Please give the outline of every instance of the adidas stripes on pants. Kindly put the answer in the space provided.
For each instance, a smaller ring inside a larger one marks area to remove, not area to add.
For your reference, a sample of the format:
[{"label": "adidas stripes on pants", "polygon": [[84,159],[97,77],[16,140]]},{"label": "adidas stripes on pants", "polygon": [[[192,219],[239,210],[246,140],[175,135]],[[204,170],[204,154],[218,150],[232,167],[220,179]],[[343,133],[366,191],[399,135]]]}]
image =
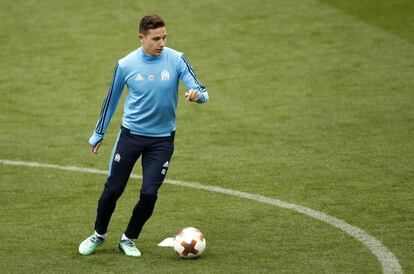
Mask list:
[{"label": "adidas stripes on pants", "polygon": [[136,161],[142,156],[142,185],[139,200],[134,209],[125,233],[128,238],[137,239],[145,223],[151,217],[157,198],[157,194],[160,187],[164,180],[174,149],[174,138],[175,132],[171,132],[171,136],[165,137],[150,137],[131,134],[128,129],[121,127],[121,131],[114,148],[110,162],[110,172],[105,185],[104,190],[98,202],[97,215],[95,225],[95,230],[102,235],[106,233],[111,216],[115,209],[118,198],[122,195]]}]

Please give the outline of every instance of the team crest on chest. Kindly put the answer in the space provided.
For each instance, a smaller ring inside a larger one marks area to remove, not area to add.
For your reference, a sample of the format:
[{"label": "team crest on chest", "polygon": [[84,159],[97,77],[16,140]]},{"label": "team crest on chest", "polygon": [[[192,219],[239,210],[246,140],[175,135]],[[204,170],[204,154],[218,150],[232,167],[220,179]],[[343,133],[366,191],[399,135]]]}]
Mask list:
[{"label": "team crest on chest", "polygon": [[166,81],[164,80],[169,80],[170,76],[169,72],[168,71],[164,69],[161,73],[161,80]]}]

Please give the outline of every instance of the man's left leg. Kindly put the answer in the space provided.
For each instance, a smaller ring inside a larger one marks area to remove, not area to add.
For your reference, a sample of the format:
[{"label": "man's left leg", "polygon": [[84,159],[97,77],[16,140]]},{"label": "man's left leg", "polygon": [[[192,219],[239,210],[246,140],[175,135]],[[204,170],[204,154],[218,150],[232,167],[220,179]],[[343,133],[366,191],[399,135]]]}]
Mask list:
[{"label": "man's left leg", "polygon": [[157,198],[157,193],[165,178],[174,149],[174,136],[169,137],[154,138],[154,140],[148,148],[148,150],[142,154],[142,162],[143,182],[140,194],[140,198],[134,209],[128,225],[124,235],[130,239],[137,239],[145,223],[151,216],[153,212]]}]

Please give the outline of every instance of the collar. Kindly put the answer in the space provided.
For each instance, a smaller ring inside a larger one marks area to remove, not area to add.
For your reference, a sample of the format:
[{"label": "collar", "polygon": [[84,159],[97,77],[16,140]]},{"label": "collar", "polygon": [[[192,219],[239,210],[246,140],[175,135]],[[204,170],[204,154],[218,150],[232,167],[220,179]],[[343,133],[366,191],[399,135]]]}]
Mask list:
[{"label": "collar", "polygon": [[141,46],[138,50],[138,54],[139,58],[145,62],[146,63],[154,63],[160,60],[161,59],[162,51],[161,55],[156,56],[152,56],[145,54]]}]

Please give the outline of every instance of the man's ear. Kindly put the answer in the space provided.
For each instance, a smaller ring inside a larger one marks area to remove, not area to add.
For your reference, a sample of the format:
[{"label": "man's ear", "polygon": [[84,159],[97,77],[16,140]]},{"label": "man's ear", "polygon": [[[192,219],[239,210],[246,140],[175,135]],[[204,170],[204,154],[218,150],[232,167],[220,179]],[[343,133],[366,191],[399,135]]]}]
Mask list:
[{"label": "man's ear", "polygon": [[138,38],[142,43],[143,38],[144,40],[144,35],[140,33],[139,35],[138,33]]}]

